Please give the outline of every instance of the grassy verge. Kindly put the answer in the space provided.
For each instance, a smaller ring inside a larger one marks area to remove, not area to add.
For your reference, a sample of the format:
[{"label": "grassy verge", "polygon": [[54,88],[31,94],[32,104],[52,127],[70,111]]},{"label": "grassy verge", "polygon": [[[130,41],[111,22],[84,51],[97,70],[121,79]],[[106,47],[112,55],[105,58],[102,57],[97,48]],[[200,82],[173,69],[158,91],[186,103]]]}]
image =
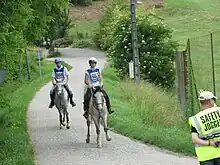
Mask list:
[{"label": "grassy verge", "polygon": [[[18,84],[17,83],[5,84],[1,92],[5,92],[5,96],[9,101],[10,106],[6,109],[0,111],[1,112],[7,111],[7,113],[0,115],[0,132],[1,130],[0,137],[0,164],[15,165],[30,165],[34,164],[33,161],[33,154],[34,154],[27,130],[27,125],[26,118],[27,108],[29,103],[37,91],[47,82],[48,82],[51,77],[51,71],[54,65],[53,63],[48,61],[44,61],[42,66],[43,76],[41,79],[38,75],[32,75],[32,80],[28,82],[26,81],[22,83]],[[70,66],[66,64],[66,65],[70,70]]]},{"label": "grassy verge", "polygon": [[173,38],[181,43],[181,49],[185,49],[186,41],[189,37],[191,42],[191,53],[192,61],[195,77],[197,88],[200,89],[210,90],[213,91],[212,72],[210,33],[213,32],[214,44],[214,51],[216,82],[216,87],[217,95],[220,88],[220,72],[219,68],[220,64],[220,56],[218,55],[220,52],[219,48],[220,36],[220,32],[219,28],[220,24],[220,20],[218,16],[220,8],[220,1],[218,0],[206,1],[208,0],[186,0],[182,1],[170,0],[165,0],[165,7],[156,11],[163,19],[164,17],[164,22],[174,29],[174,33]]},{"label": "grassy verge", "polygon": [[141,84],[138,88],[133,82],[129,81],[119,81],[117,75],[113,69],[109,68],[105,68],[103,71],[105,86],[112,100],[112,104],[116,110],[115,114],[109,115],[109,122],[110,126],[114,128],[118,132],[124,135],[143,141],[144,143],[148,143],[177,152],[183,153],[187,155],[194,155],[194,149],[190,138],[190,134],[189,130],[178,105],[177,98],[173,94],[166,92],[151,84]]},{"label": "grassy verge", "polygon": [[69,33],[69,37],[73,40],[73,44],[70,46],[80,48],[84,48],[88,47],[93,48],[95,47],[95,45],[93,41],[94,34],[98,27],[98,21],[77,21],[74,27],[70,29]]}]

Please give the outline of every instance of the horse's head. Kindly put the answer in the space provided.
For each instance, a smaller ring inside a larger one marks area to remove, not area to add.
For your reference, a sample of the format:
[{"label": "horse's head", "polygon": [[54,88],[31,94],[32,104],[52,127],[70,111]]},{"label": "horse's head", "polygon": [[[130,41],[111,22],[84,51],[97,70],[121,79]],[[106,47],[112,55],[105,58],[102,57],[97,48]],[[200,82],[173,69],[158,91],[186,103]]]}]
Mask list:
[{"label": "horse's head", "polygon": [[102,87],[100,86],[96,86],[98,87],[93,87],[93,98],[95,106],[98,110],[102,110],[104,105],[104,95],[102,91]]},{"label": "horse's head", "polygon": [[57,83],[56,86],[56,88],[58,96],[62,96],[63,95],[64,83]]}]

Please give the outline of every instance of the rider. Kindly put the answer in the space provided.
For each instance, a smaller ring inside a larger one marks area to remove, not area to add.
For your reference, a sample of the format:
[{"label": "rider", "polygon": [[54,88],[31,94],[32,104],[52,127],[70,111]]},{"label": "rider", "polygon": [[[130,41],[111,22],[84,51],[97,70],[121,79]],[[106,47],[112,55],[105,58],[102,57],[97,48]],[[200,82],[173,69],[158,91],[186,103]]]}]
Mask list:
[{"label": "rider", "polygon": [[[86,87],[88,87],[84,96],[84,111],[85,113],[83,115],[87,120],[88,116],[89,102],[92,95],[92,94],[91,88],[94,87],[101,85],[102,87],[103,85],[101,70],[100,69],[96,67],[97,61],[98,60],[94,57],[93,57],[89,59],[89,62],[90,68],[86,70],[85,75],[84,83],[88,86]],[[105,90],[103,88],[103,93],[106,101],[106,105],[109,113],[110,114],[114,112],[111,108],[110,100]]]},{"label": "rider", "polygon": [[62,60],[59,58],[55,58],[55,59],[54,63],[55,61],[56,67],[53,69],[52,74],[52,82],[53,86],[50,92],[50,96],[51,100],[49,107],[50,108],[52,108],[54,105],[55,89],[55,85],[57,81],[65,82],[64,87],[66,90],[70,99],[70,103],[72,106],[72,107],[76,106],[75,102],[73,100],[73,94],[68,84],[69,74],[69,73],[66,67],[61,64]]}]

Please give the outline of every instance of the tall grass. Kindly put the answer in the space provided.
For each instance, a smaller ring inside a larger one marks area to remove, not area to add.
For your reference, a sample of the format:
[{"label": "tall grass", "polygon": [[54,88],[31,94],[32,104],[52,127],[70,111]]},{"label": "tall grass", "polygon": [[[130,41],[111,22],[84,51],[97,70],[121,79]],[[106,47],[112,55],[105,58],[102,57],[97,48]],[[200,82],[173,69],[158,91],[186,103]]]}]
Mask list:
[{"label": "tall grass", "polygon": [[72,41],[73,39],[73,44],[70,46],[80,48],[93,47],[91,48],[95,47],[95,45],[93,41],[94,34],[98,27],[98,21],[77,21],[74,26],[74,27],[69,30],[69,36]]},{"label": "tall grass", "polygon": [[119,80],[116,73],[114,69],[108,67],[103,70],[104,85],[111,98],[113,106],[116,110],[115,114],[109,115],[109,122],[110,126],[114,128],[118,132],[122,134],[142,141],[146,143],[153,144],[163,148],[178,152],[181,152],[187,155],[194,155],[194,149],[191,140],[190,132],[185,121],[184,115],[181,111],[176,96],[153,85],[145,82],[143,82],[139,85],[135,85],[133,81],[126,80],[124,81]]}]

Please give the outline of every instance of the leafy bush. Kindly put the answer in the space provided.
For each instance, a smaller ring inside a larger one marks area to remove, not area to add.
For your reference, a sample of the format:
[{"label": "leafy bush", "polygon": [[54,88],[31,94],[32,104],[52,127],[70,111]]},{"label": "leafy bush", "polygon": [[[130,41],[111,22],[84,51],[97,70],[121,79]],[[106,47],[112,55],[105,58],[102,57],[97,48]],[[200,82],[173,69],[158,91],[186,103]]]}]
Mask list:
[{"label": "leafy bush", "polygon": [[54,40],[54,46],[57,47],[67,47],[72,44],[73,41],[68,38],[60,38],[56,40]]},{"label": "leafy bush", "polygon": [[52,51],[49,55],[48,57],[50,58],[53,57],[61,57],[62,55],[63,54],[58,51]]},{"label": "leafy bush", "polygon": [[49,38],[51,42],[51,43],[55,40],[59,39],[64,41],[68,40],[67,38],[68,34],[68,30],[73,26],[71,21],[69,17],[69,10],[58,7],[53,7],[52,13],[53,17],[53,20],[50,22],[47,33],[45,34],[46,38]]},{"label": "leafy bush", "polygon": [[84,5],[86,6],[87,5],[91,5],[92,4],[92,0],[73,0],[69,1],[73,4]]},{"label": "leafy bush", "polygon": [[76,48],[82,48],[91,47],[93,45],[93,41],[90,37],[87,32],[75,32],[77,33],[72,36],[71,37],[73,41],[72,45],[71,46],[71,47]]},{"label": "leafy bush", "polygon": [[[140,64],[141,77],[148,81],[167,88],[173,87],[175,79],[174,58],[174,52],[173,52],[177,45],[171,38],[172,31],[160,21],[153,17],[151,12],[147,14],[141,7],[137,9],[137,23],[139,48]],[[114,2],[112,6],[107,8],[103,19],[100,23],[100,30],[98,36],[95,40],[102,50],[107,50],[109,58],[113,61],[113,65],[121,76],[127,76],[129,72],[128,63],[133,60],[132,42],[131,25],[130,15],[129,10],[129,6],[121,0],[120,2]]]},{"label": "leafy bush", "polygon": [[[0,9],[0,51],[1,49],[0,56],[0,69],[6,68],[7,72],[7,81],[12,81],[17,80],[22,77],[26,75],[26,70],[25,49],[36,41],[40,39],[43,35],[47,35],[53,39],[56,39],[65,36],[70,26],[70,21],[68,17],[68,11],[69,1],[65,0],[55,1],[52,3],[42,0],[31,0],[33,1],[20,0],[19,3],[15,1],[1,0],[0,3],[1,8]],[[36,66],[31,63],[30,65],[32,72]],[[33,60],[29,59],[31,62]]]}]

